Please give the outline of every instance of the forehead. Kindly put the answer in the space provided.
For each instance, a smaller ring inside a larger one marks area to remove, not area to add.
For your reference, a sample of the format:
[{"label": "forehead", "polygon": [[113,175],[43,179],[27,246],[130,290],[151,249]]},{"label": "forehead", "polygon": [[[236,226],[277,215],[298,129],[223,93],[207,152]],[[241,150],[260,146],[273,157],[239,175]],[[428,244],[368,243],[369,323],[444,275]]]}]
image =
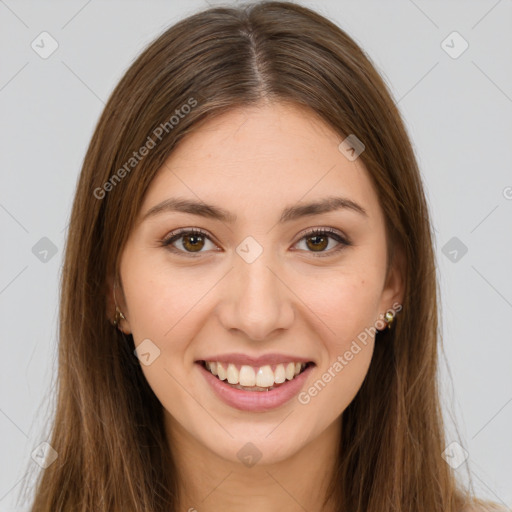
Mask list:
[{"label": "forehead", "polygon": [[309,201],[333,195],[341,195],[363,205],[370,215],[379,213],[378,199],[367,171],[360,158],[351,162],[338,148],[343,138],[309,109],[289,104],[275,103],[260,106],[235,109],[207,121],[180,142],[155,177],[146,195],[142,210],[144,212],[153,205],[175,195],[222,206],[242,219],[252,212],[261,216],[268,214],[275,218],[275,211],[282,210],[283,205]]}]

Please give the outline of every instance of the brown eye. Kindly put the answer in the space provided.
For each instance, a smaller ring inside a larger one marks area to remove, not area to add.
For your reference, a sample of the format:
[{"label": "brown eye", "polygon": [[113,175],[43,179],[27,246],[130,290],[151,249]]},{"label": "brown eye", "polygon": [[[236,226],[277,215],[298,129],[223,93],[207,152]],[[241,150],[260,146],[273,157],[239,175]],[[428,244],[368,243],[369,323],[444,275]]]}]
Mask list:
[{"label": "brown eye", "polygon": [[188,255],[198,255],[202,252],[208,252],[203,250],[209,242],[215,251],[215,246],[206,233],[198,229],[184,229],[177,232],[171,233],[166,239],[161,242],[162,246],[167,247],[173,252]]},{"label": "brown eye", "polygon": [[182,236],[183,241],[182,243],[186,250],[193,252],[200,251],[204,247],[205,241],[201,235],[192,234],[190,235],[186,235]]},{"label": "brown eye", "polygon": [[329,241],[328,239],[329,237],[317,235],[313,235],[306,238],[306,243],[308,247],[314,251],[322,251],[326,249],[328,245]]},{"label": "brown eye", "polygon": [[[328,256],[337,253],[345,247],[352,245],[350,241],[337,232],[332,229],[313,229],[307,232],[299,242],[305,241],[306,250],[304,251],[311,253],[315,256]],[[330,241],[335,241],[334,246],[326,250],[330,245]]]},{"label": "brown eye", "polygon": [[[209,242],[213,251],[218,250],[217,246],[212,242],[208,234],[199,229],[182,229],[177,232],[171,233],[166,239],[161,242],[162,246],[166,247],[173,252],[183,255],[194,256],[198,256],[208,250],[203,250]],[[299,242],[305,241],[305,251],[311,253],[315,256],[328,256],[337,253],[345,247],[352,245],[350,241],[332,229],[314,229],[305,234]],[[335,242],[334,247],[329,248],[331,241]]]}]

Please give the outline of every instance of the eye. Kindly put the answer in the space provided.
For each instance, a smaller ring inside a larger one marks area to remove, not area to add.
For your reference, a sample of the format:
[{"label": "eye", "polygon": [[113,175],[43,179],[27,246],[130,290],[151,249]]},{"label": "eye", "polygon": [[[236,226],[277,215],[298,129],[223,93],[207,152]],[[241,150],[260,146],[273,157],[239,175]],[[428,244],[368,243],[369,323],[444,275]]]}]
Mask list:
[{"label": "eye", "polygon": [[215,251],[215,246],[213,243],[207,233],[197,228],[189,229],[185,228],[172,233],[168,237],[161,242],[162,246],[167,247],[173,252],[180,253],[185,253],[194,256],[194,253],[200,253],[205,246],[208,250],[207,246],[209,242],[213,247]]},{"label": "eye", "polygon": [[[173,252],[190,256],[195,256],[208,250],[208,243],[211,244],[210,250],[218,250],[218,248],[211,240],[210,236],[204,231],[198,228],[184,228],[171,233],[161,243],[162,246],[167,248]],[[306,232],[298,243],[305,241],[306,252],[311,252],[315,256],[328,256],[338,252],[347,246],[352,245],[349,240],[333,229],[325,229],[313,228]],[[331,241],[335,241],[334,250],[331,246]]]},{"label": "eye", "polygon": [[[314,256],[324,257],[332,255],[333,253],[337,253],[345,247],[351,245],[350,241],[332,228],[325,229],[313,228],[306,233],[299,241],[300,242],[305,241],[306,252],[312,252]],[[334,241],[337,243],[327,251],[326,249],[330,246],[330,241]]]}]

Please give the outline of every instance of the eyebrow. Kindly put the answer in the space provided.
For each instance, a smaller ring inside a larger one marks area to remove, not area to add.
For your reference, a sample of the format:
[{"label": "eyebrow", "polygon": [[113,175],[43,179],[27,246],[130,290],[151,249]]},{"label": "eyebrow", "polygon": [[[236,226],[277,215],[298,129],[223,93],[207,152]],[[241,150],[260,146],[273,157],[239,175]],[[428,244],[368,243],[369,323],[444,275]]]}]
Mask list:
[{"label": "eyebrow", "polygon": [[[173,198],[169,198],[149,209],[143,216],[142,221],[159,214],[166,212],[179,212],[192,214],[228,223],[233,223],[237,221],[237,216],[230,212],[220,207],[187,199]],[[283,210],[278,223],[284,223],[296,220],[300,218],[334,211],[344,209],[353,211],[363,216],[368,217],[367,211],[357,203],[347,198],[339,197],[327,197],[320,200],[304,204],[299,204],[288,207]]]}]

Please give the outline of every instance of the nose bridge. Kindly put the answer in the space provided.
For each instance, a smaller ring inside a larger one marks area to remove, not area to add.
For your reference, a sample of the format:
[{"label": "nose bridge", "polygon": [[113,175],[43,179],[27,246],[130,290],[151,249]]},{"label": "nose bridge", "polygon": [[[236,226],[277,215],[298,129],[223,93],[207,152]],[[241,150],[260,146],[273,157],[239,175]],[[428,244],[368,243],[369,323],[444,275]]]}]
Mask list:
[{"label": "nose bridge", "polygon": [[279,266],[270,251],[263,251],[254,261],[248,262],[242,257],[236,256],[234,267],[230,275],[230,282],[227,288],[226,309],[223,316],[224,326],[228,329],[236,329],[244,332],[249,339],[256,340],[262,340],[269,337],[274,330],[289,327],[293,319],[293,309],[287,289],[279,279]]}]

